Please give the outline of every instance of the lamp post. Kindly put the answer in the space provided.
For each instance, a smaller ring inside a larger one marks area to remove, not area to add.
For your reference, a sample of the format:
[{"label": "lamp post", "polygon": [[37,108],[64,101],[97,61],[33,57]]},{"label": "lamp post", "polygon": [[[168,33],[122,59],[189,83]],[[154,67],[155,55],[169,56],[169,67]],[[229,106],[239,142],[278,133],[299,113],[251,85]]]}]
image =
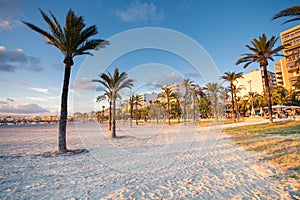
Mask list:
[{"label": "lamp post", "polygon": [[254,104],[253,99],[253,94],[251,85],[252,81],[253,80],[249,80],[248,82],[250,86],[250,90],[251,100],[251,105],[252,103],[251,107],[252,105],[251,111],[251,115],[255,116]]}]

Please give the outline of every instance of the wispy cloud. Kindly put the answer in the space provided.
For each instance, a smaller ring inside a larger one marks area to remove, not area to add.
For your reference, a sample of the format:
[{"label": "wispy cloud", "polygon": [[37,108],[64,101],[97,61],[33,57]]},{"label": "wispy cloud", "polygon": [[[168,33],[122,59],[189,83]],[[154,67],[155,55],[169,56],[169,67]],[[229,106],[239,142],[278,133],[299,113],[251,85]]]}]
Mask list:
[{"label": "wispy cloud", "polygon": [[52,102],[52,100],[56,100],[60,98],[59,96],[54,96],[42,97],[38,97],[31,96],[27,97],[24,97],[27,99],[33,101],[43,102],[51,100]]},{"label": "wispy cloud", "polygon": [[33,104],[21,104],[17,105],[0,105],[0,112],[3,113],[14,115],[25,114],[41,114],[49,112],[49,110],[40,106],[41,105]]},{"label": "wispy cloud", "polygon": [[0,13],[0,32],[14,29],[22,24],[19,20],[15,20],[16,17],[22,13],[22,1],[18,0],[1,0]]},{"label": "wispy cloud", "polygon": [[49,94],[49,89],[47,88],[40,88],[32,87],[28,87],[28,89],[39,92],[47,94]]},{"label": "wispy cloud", "polygon": [[0,32],[3,31],[8,30],[12,30],[12,29],[17,27],[21,25],[22,23],[20,21],[16,20],[1,20],[0,18]]},{"label": "wispy cloud", "polygon": [[189,72],[185,73],[185,76],[192,78],[193,77],[200,77],[200,74],[196,72]]},{"label": "wispy cloud", "polygon": [[98,86],[97,85],[97,84],[100,85],[97,83],[94,83],[91,81],[92,80],[86,77],[83,77],[83,78],[76,80],[74,84],[71,84],[70,88],[74,90],[82,90],[93,91],[97,91],[102,90],[102,88]]},{"label": "wispy cloud", "polygon": [[128,22],[157,22],[162,20],[164,16],[164,12],[163,9],[159,9],[154,3],[143,3],[139,1],[135,1],[132,3],[124,10],[118,10],[115,12],[118,18],[119,18],[123,21]]},{"label": "wispy cloud", "polygon": [[40,59],[39,59],[35,57],[29,56],[24,53],[22,49],[10,50],[6,50],[5,46],[0,46],[0,71],[5,72],[14,72],[17,70],[23,69],[27,69],[33,71],[41,71],[42,69],[40,66]]},{"label": "wispy cloud", "polygon": [[43,88],[31,87],[28,83],[24,82],[21,82],[20,84],[21,86],[30,90],[46,94],[49,94],[49,88]]},{"label": "wispy cloud", "polygon": [[151,89],[157,89],[162,88],[163,85],[167,85],[176,83],[181,82],[183,78],[175,72],[172,72],[166,75],[163,75],[150,81],[151,82],[147,85],[150,86],[150,85],[152,86]]},{"label": "wispy cloud", "polygon": [[1,98],[0,100],[0,104],[8,104],[15,101],[14,99],[10,98]]}]

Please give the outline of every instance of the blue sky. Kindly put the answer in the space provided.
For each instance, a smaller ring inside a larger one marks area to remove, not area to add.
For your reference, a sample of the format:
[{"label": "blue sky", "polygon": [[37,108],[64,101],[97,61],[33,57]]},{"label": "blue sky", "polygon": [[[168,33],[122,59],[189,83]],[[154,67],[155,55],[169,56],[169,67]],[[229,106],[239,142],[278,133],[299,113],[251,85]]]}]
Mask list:
[{"label": "blue sky", "polygon": [[[202,0],[170,1],[164,0],[160,1],[88,0],[65,1],[57,0],[48,1],[16,0],[1,0],[0,17],[0,116],[15,115],[37,115],[58,114],[60,102],[61,89],[63,76],[63,57],[60,51],[46,43],[42,37],[22,24],[21,21],[27,21],[48,30],[38,10],[39,7],[46,12],[52,11],[62,25],[64,22],[64,18],[67,12],[71,8],[79,15],[83,16],[87,25],[96,25],[99,31],[98,38],[107,39],[112,38],[117,34],[136,28],[155,27],[171,30],[184,35],[188,38],[197,42],[210,57],[221,74],[227,71],[240,71],[246,74],[249,70],[258,68],[255,64],[246,69],[234,64],[242,53],[247,52],[245,46],[252,39],[264,33],[269,37],[273,35],[277,36],[283,31],[297,25],[297,23],[282,25],[283,19],[271,21],[271,17],[280,10],[298,4],[296,0],[251,0],[247,1],[229,0],[216,0],[206,1]],[[134,92],[144,92],[148,90],[157,91],[162,84],[179,81],[183,78],[190,78],[200,85],[210,81],[207,76],[197,74],[190,63],[174,53],[158,49],[145,48],[120,55],[107,66],[101,66],[101,61],[90,66],[91,70],[86,70],[85,63],[89,63],[87,56],[76,57],[71,76],[69,106],[70,112],[77,111],[86,112],[93,108],[97,109],[102,107],[94,103],[94,97],[102,93],[89,81],[105,70],[112,71],[114,67],[119,67],[121,71],[125,71],[136,81],[136,86],[133,91],[126,91],[124,95]],[[175,38],[166,38],[170,45],[184,45],[181,41],[171,40]],[[274,63],[270,62],[269,68],[272,72]],[[141,36],[146,39],[150,37],[146,34]],[[109,51],[109,46],[102,52]],[[101,53],[97,58],[101,59]],[[92,97],[87,99],[82,97]]]}]

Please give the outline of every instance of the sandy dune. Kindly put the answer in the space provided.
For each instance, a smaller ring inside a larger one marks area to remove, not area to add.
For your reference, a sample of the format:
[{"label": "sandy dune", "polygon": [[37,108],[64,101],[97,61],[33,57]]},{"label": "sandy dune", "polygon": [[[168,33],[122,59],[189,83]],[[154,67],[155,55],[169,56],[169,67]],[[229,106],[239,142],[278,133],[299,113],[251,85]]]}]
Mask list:
[{"label": "sandy dune", "polygon": [[276,178],[276,173],[269,167],[255,156],[239,147],[230,144],[230,139],[221,132],[220,128],[200,128],[195,126],[165,125],[158,125],[154,124],[134,126],[130,129],[128,124],[119,123],[118,128],[118,139],[107,139],[106,125],[86,124],[68,125],[68,144],[70,149],[83,148],[88,148],[90,153],[71,156],[50,157],[46,158],[39,155],[43,152],[56,149],[57,125],[48,125],[29,127],[14,127],[0,128],[1,146],[0,199],[98,199],[291,199],[288,193]]}]

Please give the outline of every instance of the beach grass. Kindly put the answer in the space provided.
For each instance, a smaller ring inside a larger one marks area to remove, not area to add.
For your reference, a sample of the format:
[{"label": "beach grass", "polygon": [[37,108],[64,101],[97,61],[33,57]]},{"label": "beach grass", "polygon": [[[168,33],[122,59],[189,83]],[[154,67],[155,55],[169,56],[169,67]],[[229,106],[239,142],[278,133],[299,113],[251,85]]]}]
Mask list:
[{"label": "beach grass", "polygon": [[272,124],[267,123],[261,124],[243,126],[231,128],[226,128],[222,130],[231,136],[234,144],[239,145],[243,147],[247,150],[257,152],[262,152],[263,158],[265,160],[277,167],[284,172],[290,172],[295,179],[300,179],[300,123],[296,121],[283,121],[279,122],[276,122]]}]

